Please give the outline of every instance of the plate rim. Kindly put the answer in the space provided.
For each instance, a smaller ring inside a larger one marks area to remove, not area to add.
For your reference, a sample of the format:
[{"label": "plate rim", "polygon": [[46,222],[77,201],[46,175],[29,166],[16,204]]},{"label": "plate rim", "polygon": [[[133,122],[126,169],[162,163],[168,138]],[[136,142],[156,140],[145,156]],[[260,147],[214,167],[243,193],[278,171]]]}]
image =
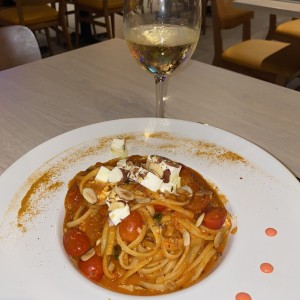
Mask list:
[{"label": "plate rim", "polygon": [[[112,123],[116,124],[116,122],[138,121],[142,121],[145,123],[149,121],[154,121],[159,123],[166,122],[185,123],[191,124],[205,128],[210,128],[210,130],[216,130],[221,133],[224,134],[238,138],[238,140],[243,141],[247,144],[251,145],[260,151],[261,151],[272,160],[279,166],[280,166],[281,170],[285,170],[284,176],[288,176],[292,184],[293,187],[296,182],[295,188],[296,186],[300,192],[300,187],[299,183],[296,178],[289,169],[285,166],[276,158],[271,154],[262,148],[246,139],[235,134],[213,126],[183,120],[169,119],[142,118],[141,118],[132,118],[128,119],[124,119],[112,120],[93,124],[84,126],[61,134],[48,140],[37,146],[27,152],[17,160],[0,175],[0,188],[2,183],[1,178],[9,175],[10,170],[18,166],[24,157],[32,155],[37,151],[39,151],[40,147],[44,147],[50,143],[54,143],[63,137],[70,134],[71,135],[75,133],[76,136],[80,130],[84,130],[83,131],[92,127],[96,127],[101,126],[105,123],[107,126]],[[81,140],[79,144],[86,142],[91,139],[90,137],[82,142]],[[158,297],[164,297],[168,298],[173,293],[167,295]],[[53,156],[60,155],[62,151],[60,151]],[[97,138],[105,137],[107,135],[102,135]],[[76,144],[68,147],[69,148],[76,146]],[[126,294],[125,297],[129,297]],[[135,296],[137,300],[139,298]],[[164,131],[163,129],[159,132]],[[111,135],[111,133],[108,134]]]}]

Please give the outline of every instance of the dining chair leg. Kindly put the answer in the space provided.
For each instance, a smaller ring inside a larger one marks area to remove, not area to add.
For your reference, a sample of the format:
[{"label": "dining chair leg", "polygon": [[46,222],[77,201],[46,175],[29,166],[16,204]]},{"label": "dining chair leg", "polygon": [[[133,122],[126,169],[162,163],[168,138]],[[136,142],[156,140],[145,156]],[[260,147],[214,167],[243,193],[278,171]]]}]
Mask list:
[{"label": "dining chair leg", "polygon": [[201,30],[202,34],[205,35],[206,31],[206,15],[207,11],[206,13],[207,8],[208,0],[202,0],[202,13]]},{"label": "dining chair leg", "polygon": [[112,37],[115,38],[115,17],[114,13],[112,14],[111,15],[111,23],[112,33]]},{"label": "dining chair leg", "polygon": [[53,51],[51,39],[50,34],[49,28],[47,28],[49,27],[45,28],[46,37],[48,46],[49,52],[51,56],[53,55]]},{"label": "dining chair leg", "polygon": [[107,31],[107,35],[108,39],[111,39],[112,37],[111,31],[111,27],[109,17],[108,13],[107,15],[106,13],[104,17],[105,19],[106,27]]},{"label": "dining chair leg", "polygon": [[[56,43],[59,44],[60,44],[60,39],[58,27],[56,26],[57,27],[53,28],[55,30],[56,34]],[[55,10],[58,11],[59,8],[56,7],[56,3],[51,3],[51,7]]]},{"label": "dining chair leg", "polygon": [[92,16],[90,16],[91,20],[91,25],[94,35],[94,36],[97,41],[97,33],[96,26],[94,20]]},{"label": "dining chair leg", "polygon": [[69,26],[68,10],[67,4],[66,2],[65,5],[65,11],[66,25]]},{"label": "dining chair leg", "polygon": [[249,40],[251,37],[251,22],[250,20],[246,22],[243,25],[243,30],[242,37],[243,41]]},{"label": "dining chair leg", "polygon": [[269,17],[269,28],[266,38],[267,40],[271,40],[273,37],[276,29],[277,23],[277,16],[273,14],[270,14]]},{"label": "dining chair leg", "polygon": [[78,48],[79,46],[79,11],[76,7],[75,12],[75,47]]},{"label": "dining chair leg", "polygon": [[72,46],[70,35],[66,24],[65,19],[63,19],[62,28],[63,35],[65,40],[67,50],[72,50],[73,47]]},{"label": "dining chair leg", "polygon": [[56,37],[57,44],[59,45],[61,41],[60,40],[60,35],[59,28],[57,27],[55,27]]}]

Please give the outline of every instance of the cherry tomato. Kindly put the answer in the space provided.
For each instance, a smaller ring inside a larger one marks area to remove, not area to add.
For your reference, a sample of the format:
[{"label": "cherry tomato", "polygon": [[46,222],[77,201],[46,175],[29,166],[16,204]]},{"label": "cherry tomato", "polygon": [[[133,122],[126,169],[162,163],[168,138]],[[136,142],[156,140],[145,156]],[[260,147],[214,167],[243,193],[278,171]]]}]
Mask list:
[{"label": "cherry tomato", "polygon": [[156,212],[161,212],[165,210],[167,208],[165,206],[157,204],[154,204],[153,206]]},{"label": "cherry tomato", "polygon": [[101,257],[96,254],[86,261],[84,261],[80,260],[78,263],[78,267],[81,272],[88,278],[93,281],[98,281],[102,278],[103,274],[103,261]]},{"label": "cherry tomato", "polygon": [[202,224],[207,227],[207,228],[216,230],[221,228],[224,223],[226,219],[227,212],[225,208],[220,207],[216,207],[214,208],[210,208],[205,214]]},{"label": "cherry tomato", "polygon": [[204,195],[196,193],[191,200],[191,201],[187,206],[188,209],[196,213],[202,213],[204,210],[208,205],[211,199],[210,195],[204,194]]},{"label": "cherry tomato", "polygon": [[75,257],[79,257],[89,250],[90,246],[90,242],[88,237],[85,232],[79,229],[71,229],[64,234],[63,238],[63,242],[66,253],[70,256]]},{"label": "cherry tomato", "polygon": [[139,235],[138,228],[140,228],[141,229],[143,224],[143,220],[140,214],[136,211],[132,211],[129,216],[126,217],[119,225],[119,230],[121,238],[125,241],[130,242],[134,241],[138,236]]}]

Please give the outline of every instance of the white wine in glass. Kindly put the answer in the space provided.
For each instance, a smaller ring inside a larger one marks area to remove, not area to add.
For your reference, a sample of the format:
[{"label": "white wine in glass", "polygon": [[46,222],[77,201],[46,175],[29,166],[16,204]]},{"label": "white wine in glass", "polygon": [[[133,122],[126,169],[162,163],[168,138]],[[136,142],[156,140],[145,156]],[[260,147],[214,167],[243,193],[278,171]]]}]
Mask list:
[{"label": "white wine in glass", "polygon": [[124,35],[133,58],[137,61],[140,66],[154,75],[156,87],[156,117],[164,117],[164,106],[163,99],[166,76],[171,74],[181,65],[188,61],[195,49],[200,35],[201,19],[201,0],[125,0],[123,21]]}]

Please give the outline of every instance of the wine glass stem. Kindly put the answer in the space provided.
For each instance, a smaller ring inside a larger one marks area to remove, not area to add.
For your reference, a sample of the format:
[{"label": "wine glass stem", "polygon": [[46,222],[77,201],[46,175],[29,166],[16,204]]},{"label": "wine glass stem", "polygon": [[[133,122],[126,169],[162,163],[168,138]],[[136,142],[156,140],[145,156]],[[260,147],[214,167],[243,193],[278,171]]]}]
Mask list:
[{"label": "wine glass stem", "polygon": [[155,78],[156,94],[156,117],[159,118],[164,118],[164,99],[163,101],[164,93],[164,85],[166,77],[167,76],[159,75],[155,75],[154,78]]}]

